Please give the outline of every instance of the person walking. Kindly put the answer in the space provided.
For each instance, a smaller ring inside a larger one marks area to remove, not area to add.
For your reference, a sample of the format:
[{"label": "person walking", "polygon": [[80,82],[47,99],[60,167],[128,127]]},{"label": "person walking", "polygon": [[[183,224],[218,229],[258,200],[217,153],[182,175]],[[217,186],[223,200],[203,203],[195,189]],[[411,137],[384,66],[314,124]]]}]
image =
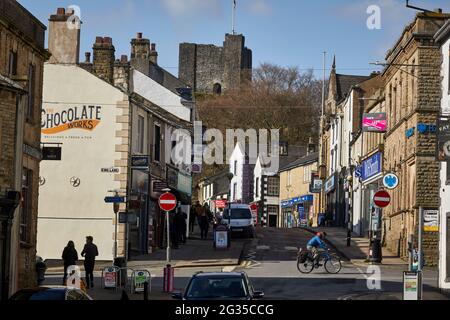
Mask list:
[{"label": "person walking", "polygon": [[73,241],[69,241],[67,245],[64,249],[62,254],[62,258],[64,262],[64,268],[63,285],[66,285],[67,275],[67,270],[69,266],[75,265],[78,260],[78,254],[76,248],[75,250],[75,245]]},{"label": "person walking", "polygon": [[[193,233],[194,231],[195,222],[197,218],[196,211],[196,205],[192,206],[191,206],[190,210],[189,219],[189,229],[190,233]],[[197,203],[199,203],[198,200]]]},{"label": "person walking", "polygon": [[85,258],[84,262],[84,266],[86,274],[86,285],[88,289],[94,287],[94,278],[93,273],[95,265],[95,259],[98,255],[98,250],[97,246],[93,243],[93,237],[91,236],[87,236],[86,239],[86,243],[81,254],[81,256]]},{"label": "person walking", "polygon": [[207,208],[206,203],[204,207],[201,207],[199,218],[199,223],[201,230],[201,239],[207,239],[208,230],[209,228],[209,224],[207,212]]},{"label": "person walking", "polygon": [[181,207],[177,209],[176,218],[177,222],[177,226],[179,233],[179,241],[184,244],[186,243],[186,238],[187,224],[186,219],[187,221],[187,215],[186,213],[182,211]]}]

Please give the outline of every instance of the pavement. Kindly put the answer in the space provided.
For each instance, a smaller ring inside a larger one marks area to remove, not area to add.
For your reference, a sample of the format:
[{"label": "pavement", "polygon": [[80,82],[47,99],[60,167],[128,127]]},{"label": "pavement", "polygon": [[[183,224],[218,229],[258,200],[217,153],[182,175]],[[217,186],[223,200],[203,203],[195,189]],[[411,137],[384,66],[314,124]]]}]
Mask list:
[{"label": "pavement", "polygon": [[[331,227],[321,227],[319,228],[306,228],[306,230],[312,233],[315,233],[319,231],[326,232],[327,234],[326,240],[344,259],[358,265],[368,265],[368,256],[370,244],[370,240],[353,233],[351,238],[350,247],[347,246],[347,230],[343,228]],[[387,266],[393,266],[397,267],[400,266],[407,267],[407,262],[397,256],[384,247],[382,249],[382,265]]]}]

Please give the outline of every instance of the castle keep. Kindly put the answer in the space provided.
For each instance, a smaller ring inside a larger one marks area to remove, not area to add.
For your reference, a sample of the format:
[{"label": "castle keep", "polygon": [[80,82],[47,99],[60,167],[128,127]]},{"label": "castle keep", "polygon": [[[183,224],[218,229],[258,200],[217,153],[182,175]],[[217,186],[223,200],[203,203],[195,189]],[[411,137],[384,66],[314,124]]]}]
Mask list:
[{"label": "castle keep", "polygon": [[218,47],[214,45],[208,45],[189,43],[181,43],[179,55],[179,78],[193,88],[195,92],[220,93],[224,91],[240,87],[244,80],[251,78],[252,62],[252,51],[245,46],[245,37],[242,35],[236,35],[226,34],[223,47]]}]

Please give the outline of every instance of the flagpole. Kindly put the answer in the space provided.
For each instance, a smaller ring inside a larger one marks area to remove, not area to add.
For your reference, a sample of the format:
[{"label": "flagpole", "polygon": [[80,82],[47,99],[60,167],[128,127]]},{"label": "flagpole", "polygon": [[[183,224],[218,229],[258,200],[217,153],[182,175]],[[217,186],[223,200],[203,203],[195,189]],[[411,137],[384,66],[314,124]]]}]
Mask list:
[{"label": "flagpole", "polygon": [[235,18],[236,4],[236,0],[233,0],[232,3],[232,35],[235,35]]}]

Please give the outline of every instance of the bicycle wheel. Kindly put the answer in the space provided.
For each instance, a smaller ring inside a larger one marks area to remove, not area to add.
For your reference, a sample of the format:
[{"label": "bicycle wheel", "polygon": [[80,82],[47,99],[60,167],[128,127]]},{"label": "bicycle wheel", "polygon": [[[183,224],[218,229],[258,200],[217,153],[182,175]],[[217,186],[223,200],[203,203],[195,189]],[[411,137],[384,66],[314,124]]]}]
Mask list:
[{"label": "bicycle wheel", "polygon": [[300,259],[297,259],[297,268],[299,271],[300,272],[306,274],[311,273],[314,268],[314,262],[309,259],[302,263],[301,264]]},{"label": "bicycle wheel", "polygon": [[342,267],[342,265],[340,259],[340,258],[334,256],[330,256],[325,262],[324,266],[326,271],[331,274],[335,274],[339,273]]}]

